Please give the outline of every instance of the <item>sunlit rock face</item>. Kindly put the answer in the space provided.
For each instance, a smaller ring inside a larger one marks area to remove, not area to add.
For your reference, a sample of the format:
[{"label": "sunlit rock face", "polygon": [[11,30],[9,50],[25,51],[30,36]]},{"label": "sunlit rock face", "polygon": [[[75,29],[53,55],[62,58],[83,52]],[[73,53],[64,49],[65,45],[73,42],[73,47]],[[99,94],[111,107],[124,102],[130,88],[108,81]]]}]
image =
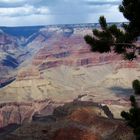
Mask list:
[{"label": "sunlit rock face", "polygon": [[22,124],[27,123],[31,121],[32,121],[33,118],[32,118],[34,115],[39,114],[41,115],[43,111],[43,115],[48,115],[52,114],[52,113],[54,109],[57,105],[57,103],[54,103],[50,100],[39,100],[41,101],[27,102],[19,102],[21,103],[14,102],[4,103],[0,105],[0,126],[3,127],[4,127],[10,124]]},{"label": "sunlit rock face", "polygon": [[[112,113],[114,118],[120,118],[120,112],[125,109],[128,109],[130,105],[129,101],[129,97],[133,92],[131,84],[134,79],[139,79],[140,73],[140,58],[131,62],[125,61],[123,60],[122,56],[112,53],[114,52],[101,54],[91,52],[89,47],[85,42],[83,37],[87,34],[92,34],[92,28],[99,28],[99,25],[89,24],[83,24],[81,25],[67,25],[51,26],[11,28],[1,27],[0,36],[0,128],[12,123],[22,124],[29,122],[40,117],[50,115],[56,106],[62,105],[73,100],[88,101],[99,103],[101,105],[107,105]],[[88,140],[100,138],[96,134],[86,131],[90,135]],[[61,130],[56,132],[58,137],[54,137],[55,140],[64,135]],[[80,136],[83,130],[75,128],[74,129]],[[76,120],[77,119],[74,115],[68,118]],[[80,138],[83,140],[85,136]],[[84,118],[78,118],[81,120]]]}]

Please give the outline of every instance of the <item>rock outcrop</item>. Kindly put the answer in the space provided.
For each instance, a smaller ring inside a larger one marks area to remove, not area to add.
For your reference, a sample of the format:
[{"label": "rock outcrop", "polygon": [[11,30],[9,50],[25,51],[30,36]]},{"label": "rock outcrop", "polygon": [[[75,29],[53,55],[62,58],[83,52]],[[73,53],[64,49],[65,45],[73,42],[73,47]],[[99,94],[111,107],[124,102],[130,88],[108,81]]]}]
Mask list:
[{"label": "rock outcrop", "polygon": [[90,102],[83,102],[73,101],[75,102],[68,103],[63,106],[56,108],[53,113],[48,119],[50,120],[50,118],[56,118],[52,120],[54,121],[48,121],[44,119],[44,121],[39,119],[34,122],[22,126],[17,129],[16,130],[5,137],[3,137],[3,140],[19,140],[28,139],[33,140],[31,139],[44,140],[67,140],[65,139],[72,140],[113,140],[111,139],[118,140],[134,140],[134,136],[131,129],[127,127],[125,123],[121,120],[111,119],[108,118],[98,104],[97,104]]},{"label": "rock outcrop", "polygon": [[10,124],[17,124],[22,125],[20,124],[28,123],[32,121],[32,117],[36,114],[42,114],[43,111],[43,115],[51,115],[54,109],[54,108],[58,105],[54,103],[50,100],[43,100],[41,101],[36,101],[24,103],[16,103],[18,102],[6,103],[0,104],[0,128],[3,127],[4,127]]}]

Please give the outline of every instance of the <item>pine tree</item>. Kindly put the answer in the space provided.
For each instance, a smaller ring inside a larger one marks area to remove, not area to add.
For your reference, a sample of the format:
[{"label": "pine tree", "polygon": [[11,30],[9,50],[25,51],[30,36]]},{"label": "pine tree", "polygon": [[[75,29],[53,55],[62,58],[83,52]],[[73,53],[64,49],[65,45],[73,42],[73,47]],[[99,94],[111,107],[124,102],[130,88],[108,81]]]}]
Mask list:
[{"label": "pine tree", "polygon": [[123,0],[121,5],[119,7],[120,13],[121,11],[124,16],[129,22],[129,24],[124,26],[125,30],[129,33],[131,34],[133,40],[134,38],[134,41],[136,37],[140,35],[140,0]]},{"label": "pine tree", "polygon": [[101,27],[101,30],[93,29],[93,36],[87,35],[84,38],[87,44],[89,44],[91,48],[91,51],[95,52],[99,52],[101,53],[113,51],[118,54],[122,54],[123,55],[125,59],[131,60],[135,59],[137,55],[136,56],[137,51],[137,47],[134,43],[137,41],[138,37],[140,34],[140,0],[123,0],[122,5],[119,6],[120,12],[122,12],[125,18],[129,21],[127,24],[123,24],[122,27],[123,28],[119,28],[114,24],[110,26],[108,26],[106,20],[104,16],[102,16],[99,18],[99,22]]},{"label": "pine tree", "polygon": [[[129,111],[129,112],[122,111],[121,114],[121,115],[125,120],[128,126],[129,126],[134,129],[133,130],[133,131],[136,137],[136,140],[140,140],[140,106],[138,104],[136,99],[137,99],[136,97],[132,95],[131,97],[130,95],[131,107]],[[140,94],[140,90],[139,93],[138,93],[137,89],[140,89],[140,82],[139,80],[135,80],[132,85],[135,92],[135,94],[139,94]]]},{"label": "pine tree", "polygon": [[140,95],[140,81],[138,80],[134,80],[132,84],[134,90],[136,95]]}]

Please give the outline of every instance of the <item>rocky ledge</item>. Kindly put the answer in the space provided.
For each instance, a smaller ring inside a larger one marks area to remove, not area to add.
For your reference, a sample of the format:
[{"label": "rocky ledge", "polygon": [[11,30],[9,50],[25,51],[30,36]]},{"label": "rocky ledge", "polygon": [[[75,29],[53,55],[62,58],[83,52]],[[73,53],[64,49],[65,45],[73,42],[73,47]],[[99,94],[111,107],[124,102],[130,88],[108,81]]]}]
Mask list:
[{"label": "rocky ledge", "polygon": [[6,136],[1,138],[4,138],[1,140],[56,140],[107,140],[134,140],[134,137],[132,131],[129,127],[127,127],[123,120],[118,119],[114,119],[113,116],[110,116],[111,112],[110,112],[108,107],[106,105],[106,109],[102,106],[96,103],[95,103],[88,101],[77,101],[77,100],[72,102],[64,104],[62,107],[62,105],[54,109],[53,114],[48,116],[42,116],[36,115],[32,121],[32,122],[22,125],[18,128],[11,132]]}]

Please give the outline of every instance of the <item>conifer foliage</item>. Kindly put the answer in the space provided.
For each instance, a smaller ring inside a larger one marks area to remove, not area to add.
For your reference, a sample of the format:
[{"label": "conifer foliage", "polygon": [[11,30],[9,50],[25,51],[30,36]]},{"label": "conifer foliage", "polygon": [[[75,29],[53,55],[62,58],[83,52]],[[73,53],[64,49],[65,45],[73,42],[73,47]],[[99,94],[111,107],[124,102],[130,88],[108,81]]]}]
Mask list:
[{"label": "conifer foliage", "polygon": [[129,111],[129,112],[122,111],[121,114],[121,115],[125,120],[128,126],[129,126],[134,129],[133,130],[133,131],[136,137],[136,140],[140,140],[140,104],[138,104],[137,100],[136,100],[140,94],[140,81],[138,80],[134,80],[132,85],[134,90],[135,95],[137,95],[136,98],[134,95],[130,96],[131,106],[130,110]]},{"label": "conifer foliage", "polygon": [[103,16],[102,15],[99,19],[99,21],[101,28],[102,29],[93,29],[93,35],[86,35],[84,38],[87,44],[89,44],[91,48],[91,51],[95,52],[99,52],[101,53],[113,51],[118,54],[122,54],[123,55],[125,59],[131,60],[135,59],[137,55],[136,56],[137,51],[137,47],[134,43],[137,41],[138,37],[140,34],[140,0],[123,0],[122,5],[119,6],[120,13],[121,12],[122,12],[124,16],[129,22],[125,24],[124,25],[123,23],[121,28],[119,28],[114,24],[109,26],[106,21],[105,17]]},{"label": "conifer foliage", "polygon": [[122,13],[127,20],[129,21],[129,25],[127,27],[125,24],[125,27],[126,31],[130,33],[134,40],[138,35],[139,37],[140,33],[140,0],[123,0],[121,5],[119,7],[120,12],[122,12]]},{"label": "conifer foliage", "polygon": [[140,81],[138,80],[134,80],[132,84],[134,90],[136,95],[140,95]]}]

